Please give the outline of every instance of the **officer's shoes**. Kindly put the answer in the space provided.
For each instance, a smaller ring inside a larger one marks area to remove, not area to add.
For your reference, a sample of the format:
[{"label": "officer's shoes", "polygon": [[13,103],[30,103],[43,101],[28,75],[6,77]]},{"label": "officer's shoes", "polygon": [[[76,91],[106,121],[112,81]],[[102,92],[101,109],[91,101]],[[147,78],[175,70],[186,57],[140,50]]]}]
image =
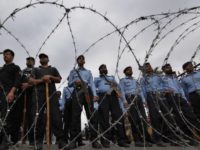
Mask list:
[{"label": "officer's shoes", "polygon": [[102,145],[96,141],[92,143],[92,147],[96,149],[101,149],[102,147]]},{"label": "officer's shoes", "polygon": [[139,141],[136,141],[135,143],[135,147],[144,147],[144,143]]},{"label": "officer's shoes", "polygon": [[33,142],[29,142],[29,146],[32,147],[34,147],[35,143]]},{"label": "officer's shoes", "polygon": [[34,150],[42,150],[43,148],[43,144],[41,143],[36,143],[36,148],[35,146]]},{"label": "officer's shoes", "polygon": [[126,142],[118,142],[118,146],[123,147],[130,147],[130,145],[125,143]]},{"label": "officer's shoes", "polygon": [[56,143],[58,143],[58,148],[64,150],[69,150],[70,149],[68,145],[67,147],[67,144],[64,140],[60,140]]},{"label": "officer's shoes", "polygon": [[173,146],[180,146],[180,144],[175,141],[176,142],[170,142],[170,145]]},{"label": "officer's shoes", "polygon": [[136,141],[135,143],[135,147],[152,147],[152,144],[148,142],[144,142],[146,143],[140,141]]},{"label": "officer's shoes", "polygon": [[162,141],[160,141],[155,144],[159,147],[166,147],[167,145]]},{"label": "officer's shoes", "polygon": [[8,150],[9,149],[9,145],[6,143],[2,143],[0,146],[0,150]]},{"label": "officer's shoes", "polygon": [[110,148],[110,144],[108,143],[101,143],[104,148]]},{"label": "officer's shoes", "polygon": [[145,145],[147,147],[152,147],[153,146],[152,143],[148,142],[146,142]]},{"label": "officer's shoes", "polygon": [[84,142],[80,141],[79,143],[78,141],[78,146],[85,146],[86,144]]},{"label": "officer's shoes", "polygon": [[199,143],[193,140],[190,140],[188,144],[191,146],[199,146]]},{"label": "officer's shoes", "polygon": [[68,147],[68,149],[73,149],[77,148],[76,142],[71,142]]}]

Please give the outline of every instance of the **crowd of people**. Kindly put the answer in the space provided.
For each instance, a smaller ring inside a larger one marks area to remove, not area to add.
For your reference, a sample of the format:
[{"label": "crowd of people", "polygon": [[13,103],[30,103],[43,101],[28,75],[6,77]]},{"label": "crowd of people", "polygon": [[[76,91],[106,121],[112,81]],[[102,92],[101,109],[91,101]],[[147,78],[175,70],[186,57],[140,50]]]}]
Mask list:
[{"label": "crowd of people", "polygon": [[[200,71],[194,67],[191,61],[184,63],[182,67],[184,71],[183,76],[177,76],[169,63],[162,66],[162,74],[154,72],[150,63],[145,63],[142,67],[142,77],[138,80],[133,77],[133,71],[131,66],[124,67],[124,77],[117,82],[114,76],[108,74],[108,70],[106,64],[99,65],[99,77],[93,77],[92,72],[84,67],[85,61],[85,57],[81,55],[77,57],[77,67],[71,70],[68,77],[68,85],[64,87],[62,93],[57,90],[55,84],[60,82],[62,78],[59,72],[56,68],[49,65],[49,58],[47,54],[43,53],[39,54],[40,66],[35,67],[35,59],[31,57],[26,58],[26,68],[22,70],[14,62],[15,53],[9,49],[3,50],[3,56],[5,64],[0,68],[0,150],[8,150],[10,146],[15,145],[21,140],[23,144],[27,140],[29,145],[34,147],[35,150],[43,150],[44,138],[49,146],[51,143],[51,132],[56,138],[57,147],[64,150],[75,149],[86,144],[82,141],[81,120],[81,114],[84,107],[88,123],[86,138],[90,141],[93,148],[97,149],[106,148],[110,148],[111,141],[122,147],[129,147],[132,141],[128,136],[126,130],[126,125],[124,120],[128,118],[129,124],[135,147],[150,147],[153,145],[164,147],[169,143],[173,146],[198,146],[200,133]],[[58,101],[61,96],[60,107]],[[148,132],[150,127],[153,132]]]}]

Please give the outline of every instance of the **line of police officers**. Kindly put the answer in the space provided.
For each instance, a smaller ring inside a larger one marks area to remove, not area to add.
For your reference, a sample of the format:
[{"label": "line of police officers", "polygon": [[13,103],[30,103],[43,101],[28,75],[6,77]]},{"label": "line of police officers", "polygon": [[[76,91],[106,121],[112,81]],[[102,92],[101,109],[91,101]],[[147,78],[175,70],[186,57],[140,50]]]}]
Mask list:
[{"label": "line of police officers", "polygon": [[[73,69],[70,73],[68,79],[68,86],[63,89],[63,98],[64,111],[63,122],[59,107],[58,98],[56,94],[56,89],[55,84],[60,82],[62,79],[57,69],[48,64],[49,60],[48,55],[43,53],[39,55],[40,63],[40,67],[34,67],[35,61],[33,57],[28,57],[25,69],[21,71],[19,66],[13,64],[14,52],[8,48],[2,52],[5,63],[0,70],[0,149],[9,149],[9,146],[17,144],[21,136],[23,142],[27,132],[29,144],[33,146],[37,150],[42,150],[45,131],[45,123],[46,100],[49,96],[51,130],[56,137],[59,149],[73,149],[85,145],[82,141],[81,130],[81,113],[84,105],[90,131],[90,140],[92,143],[92,147],[98,149],[104,147],[109,148],[113,136],[111,131],[115,129],[117,144],[121,147],[129,147],[130,142],[125,133],[124,117],[128,117],[130,124],[135,146],[144,147],[152,146],[152,143],[162,147],[166,146],[165,142],[169,142],[172,145],[198,145],[198,137],[200,130],[200,124],[199,120],[200,114],[200,71],[195,71],[192,62],[186,62],[183,67],[187,74],[179,80],[169,64],[165,64],[162,68],[164,75],[154,73],[150,63],[145,63],[143,67],[143,75],[140,81],[133,78],[133,73],[131,65],[124,69],[125,78],[120,79],[119,85],[113,76],[109,76],[107,68],[105,64],[100,65],[99,70],[99,77],[93,78],[91,71],[84,67],[85,61],[85,57],[81,54],[77,59],[78,67]],[[150,123],[148,122],[146,108],[148,108]],[[148,131],[149,125],[152,129],[152,135]],[[19,133],[21,126],[23,131]],[[49,93],[44,91],[48,88]]]}]

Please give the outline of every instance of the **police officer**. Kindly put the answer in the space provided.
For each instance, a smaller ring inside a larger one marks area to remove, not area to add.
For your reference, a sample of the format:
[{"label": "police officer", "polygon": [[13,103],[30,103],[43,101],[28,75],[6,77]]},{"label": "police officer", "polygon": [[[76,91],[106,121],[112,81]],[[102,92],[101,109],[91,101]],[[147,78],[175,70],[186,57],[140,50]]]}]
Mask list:
[{"label": "police officer", "polygon": [[160,75],[154,73],[150,63],[145,63],[143,67],[144,74],[143,75],[140,82],[145,98],[146,99],[149,110],[149,114],[151,122],[151,124],[154,130],[153,131],[153,139],[157,145],[158,146],[164,147],[167,146],[163,143],[162,138],[162,125],[164,122],[164,121],[160,113],[158,112],[161,112],[160,103],[160,98],[159,94],[162,90],[162,79]]},{"label": "police officer", "polygon": [[[134,138],[135,144],[136,147],[151,146],[153,145],[148,142],[146,142],[151,140],[151,138],[148,132],[147,131],[147,123],[146,125],[147,119],[146,114],[143,103],[144,104],[146,103],[145,100],[144,96],[141,90],[141,88],[137,80],[132,77],[133,71],[132,73],[132,68],[133,67],[129,66],[124,69],[124,71],[125,77],[120,80],[120,84],[122,96],[125,101],[127,101],[130,106],[128,113],[129,122],[131,123],[132,133]],[[145,145],[144,143],[145,140]],[[143,134],[144,132],[144,136]]]},{"label": "police officer", "polygon": [[[34,78],[29,78],[29,83],[36,85],[37,92],[35,101],[36,101],[35,108],[36,106],[37,113],[39,113],[39,115],[37,119],[36,128],[36,150],[42,150],[43,145],[44,131],[45,126],[44,117],[45,102],[47,94],[49,94],[50,112],[50,117],[53,134],[55,135],[58,141],[58,149],[62,148],[67,144],[64,140],[64,134],[62,128],[62,124],[61,115],[59,111],[59,104],[57,99],[55,83],[60,83],[61,79],[61,77],[58,71],[55,67],[48,65],[49,60],[48,55],[47,55],[43,53],[39,55],[40,61],[41,66],[34,68],[33,73]],[[48,84],[49,93],[45,93],[45,83],[49,83]],[[68,147],[63,148],[68,150]]]},{"label": "police officer", "polygon": [[[107,68],[105,64],[101,64],[103,65],[100,65],[99,70],[100,76],[95,78],[94,80],[97,91],[99,98],[99,102],[98,100],[99,106],[98,111],[99,115],[100,127],[102,128],[102,132],[106,131],[110,126],[109,121],[109,112],[111,112],[111,114],[113,121],[120,121],[116,125],[118,135],[118,145],[122,147],[129,147],[129,145],[125,143],[125,134],[123,126],[123,116],[120,120],[120,118],[122,115],[123,114],[119,104],[119,99],[120,95],[119,94],[120,90],[119,86],[116,81],[114,77],[115,76],[108,76],[107,73],[108,73]],[[109,142],[111,135],[110,136],[111,133],[110,132],[106,132],[104,135],[105,138],[101,138],[101,142],[103,146],[107,148],[110,147]]]},{"label": "police officer", "polygon": [[181,82],[188,98],[190,102],[192,107],[193,107],[194,112],[198,119],[200,119],[200,100],[199,102],[200,96],[200,71],[195,71],[193,65],[191,61],[184,63],[182,67],[186,72],[187,74],[181,78]]},{"label": "police officer", "polygon": [[[183,117],[184,116],[185,118],[189,120],[189,122],[193,124],[197,129],[200,129],[200,124],[197,119],[197,118],[193,112],[192,109],[188,103],[187,99],[186,98],[182,87],[176,76],[175,71],[174,73],[170,64],[164,64],[166,65],[162,66],[162,69],[165,74],[162,79],[163,79],[163,92],[164,96],[168,103],[168,108],[166,109],[171,110],[172,110],[171,114],[173,114],[172,116],[174,120],[175,126],[178,126],[182,131],[183,129],[184,133],[192,137],[193,137],[193,133],[191,132],[193,128],[192,126],[190,130],[189,131],[188,126],[189,126]],[[198,143],[190,139],[189,144],[195,146],[193,145],[198,145]],[[179,144],[175,142],[177,141],[173,141],[172,145],[174,145]],[[181,140],[179,136],[178,138],[175,138],[179,141],[178,142]],[[182,114],[179,113],[182,112]]]},{"label": "police officer", "polygon": [[[96,113],[94,113],[94,107],[93,102],[98,100],[98,97],[96,93],[96,89],[93,81],[93,77],[91,71],[84,68],[85,60],[85,56],[81,55],[77,57],[77,60],[78,68],[71,71],[68,78],[68,83],[69,87],[73,87],[74,89],[73,93],[72,94],[72,111],[71,132],[71,137],[72,143],[70,144],[70,148],[76,148],[76,139],[73,138],[76,138],[80,132],[80,127],[81,121],[80,123],[80,118],[82,110],[82,106],[84,106],[86,113],[88,120],[89,118],[89,123],[91,134],[90,140],[93,140],[97,138],[98,124],[98,119],[97,121]],[[101,148],[102,146],[95,140],[92,144],[93,149],[94,148]]]},{"label": "police officer", "polygon": [[9,149],[9,145],[8,138],[9,134],[11,137],[11,139],[14,144],[19,140],[19,132],[21,120],[21,112],[20,114],[21,106],[21,102],[19,98],[16,95],[17,90],[20,86],[20,67],[17,65],[13,63],[14,55],[15,55],[13,51],[9,49],[7,49],[3,51],[3,55],[5,64],[3,66],[0,70],[0,111],[1,115],[0,126],[0,148],[1,150],[5,150]]},{"label": "police officer", "polygon": [[[23,116],[22,127],[23,129],[22,138],[24,138],[23,136],[25,135],[27,131],[29,131],[28,134],[29,145],[32,146],[34,146],[34,130],[32,125],[34,122],[34,112],[35,112],[33,108],[35,102],[33,96],[34,98],[34,90],[33,86],[28,83],[29,76],[30,78],[32,74],[32,73],[35,63],[35,59],[32,57],[27,57],[26,60],[26,68],[22,70],[21,77],[21,91],[23,91],[23,95],[21,97],[24,105],[23,112]],[[21,140],[24,141],[24,139]]]}]

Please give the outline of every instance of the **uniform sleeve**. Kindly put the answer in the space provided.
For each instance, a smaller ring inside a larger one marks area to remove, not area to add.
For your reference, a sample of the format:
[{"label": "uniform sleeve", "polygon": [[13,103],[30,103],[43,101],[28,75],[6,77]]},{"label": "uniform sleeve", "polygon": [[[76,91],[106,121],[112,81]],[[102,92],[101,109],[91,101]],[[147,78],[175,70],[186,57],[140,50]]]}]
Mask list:
[{"label": "uniform sleeve", "polygon": [[97,96],[96,92],[96,88],[94,83],[93,78],[91,71],[89,71],[89,84],[92,90],[93,96]]},{"label": "uniform sleeve", "polygon": [[54,67],[53,66],[54,70],[54,75],[55,77],[59,77],[62,78],[58,70]]},{"label": "uniform sleeve", "polygon": [[119,102],[119,105],[123,113],[127,111],[125,107],[124,106],[123,100],[120,99],[118,102]]},{"label": "uniform sleeve", "polygon": [[119,83],[121,93],[123,101],[127,100],[126,99],[125,95],[124,82],[122,78]]},{"label": "uniform sleeve", "polygon": [[182,97],[187,100],[189,99],[189,94],[187,89],[183,81],[181,80],[180,80],[179,84],[181,91],[180,92]]},{"label": "uniform sleeve", "polygon": [[97,94],[98,92],[98,90],[99,78],[95,77],[97,78],[94,78],[94,83],[96,90]]},{"label": "uniform sleeve", "polygon": [[21,79],[21,75],[20,74],[21,70],[19,66],[16,66],[15,73],[14,77],[15,75],[14,87],[19,88],[20,87]]},{"label": "uniform sleeve", "polygon": [[139,91],[139,94],[143,102],[147,101],[145,99],[145,97],[143,91],[140,84],[138,83],[140,82],[136,82],[138,91]]},{"label": "uniform sleeve", "polygon": [[74,70],[71,70],[69,75],[68,78],[68,85],[69,87],[73,87],[74,85],[73,86],[74,82],[73,76],[74,74]]},{"label": "uniform sleeve", "polygon": [[147,99],[147,95],[145,87],[145,83],[144,79],[145,81],[144,77],[140,79],[141,92],[142,92],[145,99]]}]

